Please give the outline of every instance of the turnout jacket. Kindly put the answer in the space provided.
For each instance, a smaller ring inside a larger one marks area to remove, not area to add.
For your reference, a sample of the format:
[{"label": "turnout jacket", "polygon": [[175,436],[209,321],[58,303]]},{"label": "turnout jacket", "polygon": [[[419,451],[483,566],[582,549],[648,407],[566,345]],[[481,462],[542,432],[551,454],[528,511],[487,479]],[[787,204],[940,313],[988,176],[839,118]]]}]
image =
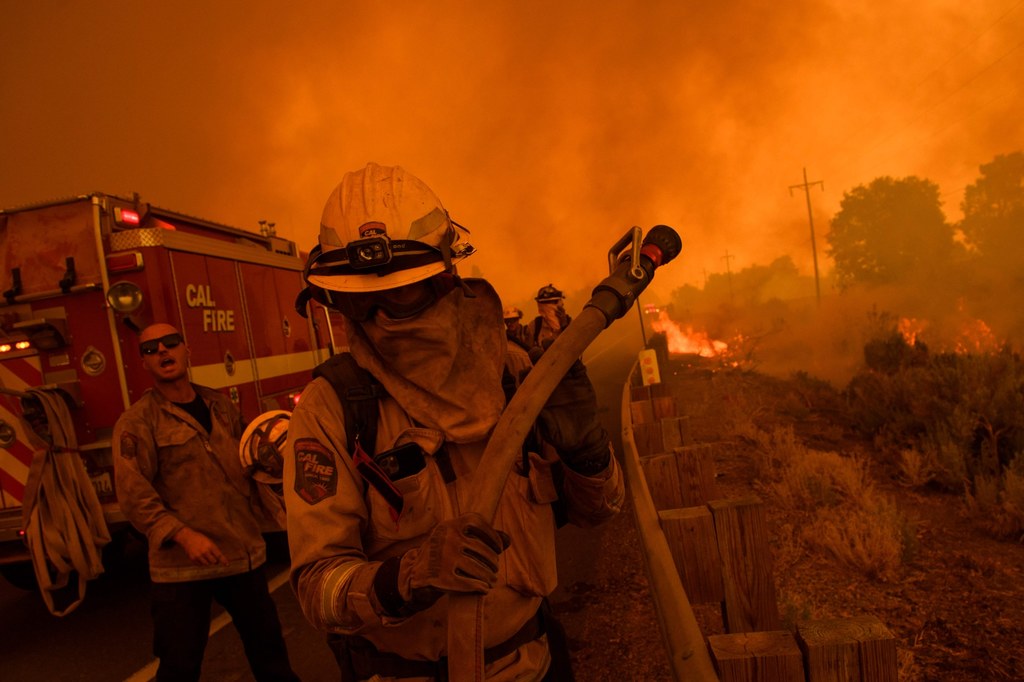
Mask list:
[{"label": "turnout jacket", "polygon": [[[208,433],[192,416],[151,388],[117,420],[113,437],[115,475],[120,505],[127,519],[147,537],[150,573],[153,582],[178,582],[235,575],[257,568],[266,561],[266,548],[254,503],[254,482],[244,474],[238,454],[238,444],[241,433],[240,415],[228,397],[210,388],[193,385],[194,390],[210,408],[213,432]],[[204,534],[217,544],[229,561],[228,565],[200,566],[191,562],[182,547],[170,538],[185,526]]]},{"label": "turnout jacket", "polygon": [[[331,383],[320,377],[307,386],[291,418],[285,458],[284,483],[292,564],[291,581],[307,619],[324,631],[363,636],[380,650],[410,659],[436,661],[446,654],[448,597],[444,596],[428,609],[401,619],[384,615],[373,590],[373,579],[382,561],[419,546],[437,523],[469,511],[462,505],[468,490],[488,472],[479,464],[487,439],[469,443],[444,443],[441,432],[416,425],[391,396],[380,399],[376,455],[411,442],[423,448],[423,469],[392,481],[402,498],[400,514],[359,472],[347,447],[342,406]],[[522,462],[510,473],[492,525],[512,537],[510,546],[500,555],[498,584],[484,597],[484,648],[492,647],[510,638],[536,613],[542,599],[557,586],[553,502],[560,496],[552,468],[559,465],[530,453],[528,472]],[[620,470],[613,456],[606,471],[588,478],[565,469],[560,493],[571,523],[588,527],[607,520],[620,509],[624,493]],[[520,679],[511,668],[529,666],[525,653],[498,675],[488,667],[488,679]]]}]

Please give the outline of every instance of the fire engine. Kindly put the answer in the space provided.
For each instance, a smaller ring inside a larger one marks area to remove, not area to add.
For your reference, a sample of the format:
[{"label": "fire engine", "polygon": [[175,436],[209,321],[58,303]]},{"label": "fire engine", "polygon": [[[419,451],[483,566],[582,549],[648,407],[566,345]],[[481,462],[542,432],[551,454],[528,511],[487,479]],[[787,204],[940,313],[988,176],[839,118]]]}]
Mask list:
[{"label": "fire engine", "polygon": [[0,571],[13,582],[24,582],[28,557],[21,512],[34,451],[47,442],[46,414],[33,400],[32,389],[54,389],[68,404],[77,444],[76,451],[55,456],[79,456],[101,504],[109,528],[125,527],[114,486],[111,435],[116,419],[153,383],[140,362],[136,333],[151,322],[166,322],[180,328],[190,351],[190,380],[225,392],[239,408],[246,422],[268,410],[292,408],[313,367],[334,353],[339,339],[327,309],[311,301],[308,318],[298,314],[294,304],[301,289],[304,260],[293,241],[277,237],[272,228],[251,232],[152,206],[139,198],[95,193],[0,211],[0,302]]}]

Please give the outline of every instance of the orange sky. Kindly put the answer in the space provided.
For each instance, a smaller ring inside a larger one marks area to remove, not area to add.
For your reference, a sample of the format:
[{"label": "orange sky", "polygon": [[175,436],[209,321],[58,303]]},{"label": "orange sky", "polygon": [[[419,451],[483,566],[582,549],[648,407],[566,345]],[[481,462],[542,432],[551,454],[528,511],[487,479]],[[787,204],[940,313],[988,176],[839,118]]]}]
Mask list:
[{"label": "orange sky", "polygon": [[592,287],[606,272],[606,249],[633,225],[671,224],[683,236],[684,254],[657,277],[651,292],[661,297],[683,283],[701,284],[705,272],[724,271],[727,252],[733,271],[789,253],[804,273],[813,272],[805,198],[787,189],[804,178],[825,183],[811,192],[823,271],[824,232],[844,193],[881,175],[926,177],[939,183],[948,216],[956,219],[963,189],[994,156],[1024,148],[1024,0],[765,2],[593,1],[269,2],[0,0],[0,208],[87,192],[138,193],[162,207],[254,230],[259,219],[276,221],[279,232],[308,249],[315,241],[322,203],[344,173],[372,161],[401,165],[431,185],[455,219],[469,227],[479,252],[471,260],[509,302],[524,302],[548,280],[569,291]]}]

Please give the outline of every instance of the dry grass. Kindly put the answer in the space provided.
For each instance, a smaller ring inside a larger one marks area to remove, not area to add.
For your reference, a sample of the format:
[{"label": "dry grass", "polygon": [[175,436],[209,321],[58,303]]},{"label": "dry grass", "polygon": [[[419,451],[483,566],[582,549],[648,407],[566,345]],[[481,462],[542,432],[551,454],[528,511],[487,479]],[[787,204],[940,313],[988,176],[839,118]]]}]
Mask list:
[{"label": "dry grass", "polygon": [[895,579],[911,544],[908,524],[892,498],[878,491],[863,458],[842,456],[835,452],[819,451],[804,446],[789,428],[777,428],[771,432],[762,432],[757,438],[760,467],[767,475],[760,486],[780,508],[808,513],[810,520],[802,533],[790,535],[790,540],[812,548],[825,550],[839,561],[860,571],[872,579],[887,581]]},{"label": "dry grass", "polygon": [[966,492],[968,511],[976,523],[995,538],[1024,541],[1024,476],[1015,470],[1024,467],[1019,465],[1005,471],[1001,478],[979,476],[975,480],[974,493]]},{"label": "dry grass", "polygon": [[932,481],[935,476],[934,460],[917,449],[902,449],[899,455],[898,466],[898,475],[901,483],[912,488],[922,488]]},{"label": "dry grass", "polygon": [[845,564],[862,572],[871,579],[888,582],[896,579],[906,551],[906,522],[892,498],[877,492],[873,492],[857,504],[821,510],[811,525],[805,530],[804,539],[809,546],[821,548]]}]

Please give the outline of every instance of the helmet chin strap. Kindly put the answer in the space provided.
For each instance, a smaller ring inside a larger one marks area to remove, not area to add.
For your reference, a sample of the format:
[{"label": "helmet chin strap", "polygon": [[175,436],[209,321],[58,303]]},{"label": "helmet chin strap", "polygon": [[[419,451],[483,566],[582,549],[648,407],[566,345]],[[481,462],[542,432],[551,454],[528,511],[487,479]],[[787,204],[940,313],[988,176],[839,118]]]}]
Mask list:
[{"label": "helmet chin strap", "polygon": [[440,298],[449,293],[457,286],[462,290],[463,294],[466,298],[476,298],[476,294],[472,290],[465,282],[462,278],[453,272],[446,272],[434,276],[431,280],[438,298]]}]

